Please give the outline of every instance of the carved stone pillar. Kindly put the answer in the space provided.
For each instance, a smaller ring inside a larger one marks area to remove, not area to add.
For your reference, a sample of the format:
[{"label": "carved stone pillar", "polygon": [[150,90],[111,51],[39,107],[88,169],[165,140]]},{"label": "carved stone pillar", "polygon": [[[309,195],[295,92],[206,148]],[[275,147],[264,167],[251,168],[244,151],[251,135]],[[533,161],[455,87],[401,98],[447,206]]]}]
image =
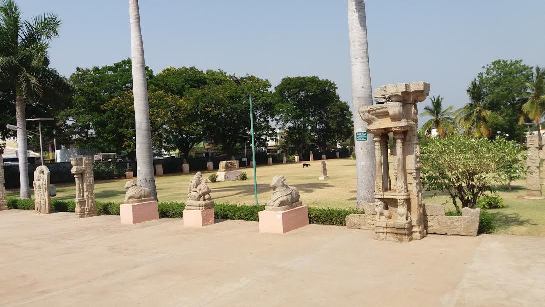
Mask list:
[{"label": "carved stone pillar", "polygon": [[396,143],[396,159],[397,161],[396,165],[397,169],[396,171],[397,175],[396,188],[396,192],[401,193],[407,193],[407,189],[405,169],[405,165],[404,142],[404,131],[394,131],[394,136]]},{"label": "carved stone pillar", "polygon": [[389,181],[389,163],[388,159],[389,155],[388,150],[388,142],[389,138],[387,133],[386,133],[382,135],[381,139],[381,143],[382,165],[382,186],[384,191],[386,191],[390,190]]},{"label": "carved stone pillar", "polygon": [[373,138],[375,147],[375,174],[376,172],[375,179],[375,193],[379,193],[384,192],[385,189],[383,183],[383,178],[385,175],[383,172],[382,146],[382,135],[378,133],[375,133]]}]

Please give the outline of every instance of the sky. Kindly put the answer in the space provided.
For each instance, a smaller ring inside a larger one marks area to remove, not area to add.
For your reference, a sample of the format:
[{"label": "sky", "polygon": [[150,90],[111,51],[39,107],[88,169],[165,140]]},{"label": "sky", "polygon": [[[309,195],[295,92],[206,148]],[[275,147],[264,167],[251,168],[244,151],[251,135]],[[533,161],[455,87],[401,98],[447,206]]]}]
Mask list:
[{"label": "sky", "polygon": [[[351,79],[346,0],[140,0],[141,17],[146,63],[157,73],[166,67],[195,66],[201,69],[219,69],[240,75],[253,74],[271,81],[274,87],[283,77],[314,75],[334,81],[338,85],[340,97],[349,103],[351,99]],[[447,105],[461,106],[468,102],[466,88],[483,66],[497,59],[521,59],[527,64],[545,66],[545,0],[367,0],[367,18],[371,71],[373,87],[396,82],[426,81],[432,84],[432,95],[442,95]],[[62,21],[60,36],[52,42],[50,53],[53,67],[67,77],[77,68],[108,65],[130,56],[130,35],[127,0],[16,0],[26,18],[46,12],[56,13]]]}]

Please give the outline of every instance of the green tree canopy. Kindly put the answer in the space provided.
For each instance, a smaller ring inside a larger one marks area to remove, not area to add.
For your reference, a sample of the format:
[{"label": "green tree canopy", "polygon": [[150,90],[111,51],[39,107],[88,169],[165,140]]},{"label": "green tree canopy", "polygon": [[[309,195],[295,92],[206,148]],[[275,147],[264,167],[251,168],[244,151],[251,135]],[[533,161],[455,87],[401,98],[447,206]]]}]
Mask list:
[{"label": "green tree canopy", "polygon": [[284,141],[288,147],[294,148],[299,154],[315,146],[323,151],[334,146],[339,142],[344,141],[352,135],[353,125],[350,109],[346,103],[341,101],[337,93],[337,86],[331,81],[314,77],[285,77],[275,89],[275,98],[277,102],[276,114],[280,124],[284,130]]}]

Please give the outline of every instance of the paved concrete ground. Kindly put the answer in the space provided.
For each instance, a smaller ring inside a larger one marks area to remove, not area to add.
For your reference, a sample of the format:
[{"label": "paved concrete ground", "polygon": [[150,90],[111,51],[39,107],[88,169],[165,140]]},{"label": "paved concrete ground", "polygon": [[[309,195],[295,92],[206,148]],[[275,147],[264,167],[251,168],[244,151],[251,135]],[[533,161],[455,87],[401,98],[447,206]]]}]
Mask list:
[{"label": "paved concrete ground", "polygon": [[316,306],[545,306],[545,238],[486,236],[474,238],[431,236],[424,240],[405,244],[373,241],[370,232],[334,227],[312,225],[284,236],[258,234],[255,222],[226,221],[204,229],[184,229],[181,220],[163,220],[132,226],[120,225],[118,216],[104,216],[78,220],[73,214],[66,213],[38,216],[31,212],[12,210],[0,212],[0,306]]}]

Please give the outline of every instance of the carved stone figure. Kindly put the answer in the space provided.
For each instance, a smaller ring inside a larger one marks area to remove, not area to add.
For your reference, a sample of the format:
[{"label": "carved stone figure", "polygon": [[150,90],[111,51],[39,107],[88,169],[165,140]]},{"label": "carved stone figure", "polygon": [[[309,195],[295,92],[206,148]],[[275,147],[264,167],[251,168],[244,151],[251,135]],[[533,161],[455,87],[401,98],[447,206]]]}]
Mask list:
[{"label": "carved stone figure", "polygon": [[322,173],[320,177],[319,176],[319,180],[327,180],[328,178],[327,165],[326,161],[322,160],[321,163],[321,171]]},{"label": "carved stone figure", "polygon": [[97,214],[94,191],[94,182],[93,161],[93,157],[87,157],[79,156],[71,159],[71,163],[72,167],[71,172],[74,176],[76,185],[76,195],[75,200],[76,204],[75,211],[76,215],[81,218],[91,217]]},{"label": "carved stone figure", "polygon": [[188,188],[188,197],[186,203],[186,210],[201,210],[206,209],[213,208],[214,204],[212,200],[211,194],[211,190],[203,177],[201,172],[197,172],[191,181]]},{"label": "carved stone figure", "polygon": [[[375,184],[375,196],[377,203],[374,210],[377,217],[375,225],[375,237],[380,240],[388,240],[407,241],[423,238],[426,234],[421,191],[419,153],[417,132],[418,124],[418,114],[417,103],[424,101],[429,94],[430,84],[422,82],[385,85],[376,90],[374,96],[378,104],[370,106],[365,106],[360,109],[361,118],[368,124],[368,132],[373,133],[375,145],[375,171],[376,175]],[[389,162],[389,151],[393,159],[392,163]]]},{"label": "carved stone figure", "polygon": [[3,163],[3,159],[2,155],[3,153],[3,149],[0,145],[0,211],[9,209],[8,208],[6,202],[5,195],[6,197],[5,184],[4,172]]},{"label": "carved stone figure", "polygon": [[275,176],[272,181],[271,185],[270,185],[273,189],[271,200],[266,204],[266,210],[277,211],[283,211],[297,207],[302,205],[300,199],[300,195],[297,189],[294,187],[287,185],[286,180],[284,176]]},{"label": "carved stone figure", "polygon": [[124,202],[128,204],[135,203],[144,202],[153,200],[151,195],[151,191],[147,188],[138,185],[136,180],[132,179],[134,180],[127,181],[125,185],[126,193]]},{"label": "carved stone figure", "polygon": [[34,189],[35,211],[40,214],[48,214],[52,212],[50,197],[49,193],[50,177],[50,171],[46,166],[42,165],[42,166],[37,167],[34,173],[34,180],[33,185]]}]

